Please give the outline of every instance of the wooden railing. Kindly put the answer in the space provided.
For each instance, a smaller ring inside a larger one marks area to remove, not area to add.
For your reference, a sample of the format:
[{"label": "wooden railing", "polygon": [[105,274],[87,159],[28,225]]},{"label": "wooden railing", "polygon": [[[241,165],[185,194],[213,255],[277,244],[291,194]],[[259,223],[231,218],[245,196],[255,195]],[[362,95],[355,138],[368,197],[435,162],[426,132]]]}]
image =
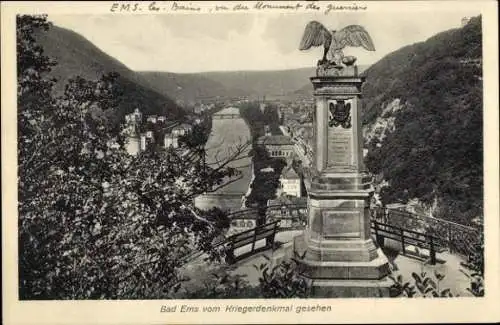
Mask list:
[{"label": "wooden railing", "polygon": [[284,207],[289,210],[304,209],[308,207],[304,204],[284,204],[286,205],[279,204],[267,206],[263,209],[255,208],[250,208],[233,212],[228,216],[232,219],[247,218],[257,218],[261,212],[263,216],[264,215],[272,211],[278,211]]},{"label": "wooden railing", "polygon": [[[371,209],[371,220],[373,220],[397,227],[431,235],[435,238],[436,244],[442,247],[446,247],[450,253],[457,254],[465,257],[471,253],[472,247],[482,230],[477,227],[473,227],[460,224],[441,219],[416,214],[396,209],[380,208]],[[294,205],[277,205],[271,206],[260,212],[269,215],[274,214],[274,219],[283,221],[280,226],[283,230],[287,229],[286,223],[286,219],[298,220],[298,215],[292,216],[293,212],[307,207],[303,205],[292,204]],[[251,212],[256,216],[258,215],[257,209],[249,209],[238,212],[234,214],[235,218],[245,218],[246,213]],[[286,209],[290,212],[289,216],[283,217],[279,216],[278,210]],[[296,224],[291,227],[296,229]]]},{"label": "wooden railing", "polygon": [[470,254],[473,244],[479,236],[481,229],[460,224],[441,219],[419,215],[399,210],[383,208],[371,209],[371,219],[384,223],[389,225],[421,232],[434,236],[437,244],[448,249],[452,253],[466,256]]},{"label": "wooden railing", "polygon": [[[254,254],[258,252],[266,250],[273,247],[276,232],[277,232],[279,221],[275,221],[231,236],[226,241],[227,246],[226,253],[226,262],[229,264],[233,264],[238,261]],[[234,254],[236,249],[249,245],[250,243],[251,245],[250,251],[244,253],[239,255]],[[265,238],[265,245],[257,248],[256,245],[257,241],[261,240]]]},{"label": "wooden railing", "polygon": [[[383,248],[385,245],[385,239],[392,239],[401,242],[401,252],[403,255],[407,255],[407,245],[412,245],[420,249],[427,249],[429,252],[429,262],[432,266],[436,264],[436,251],[440,248],[436,237],[422,232],[414,231],[383,223],[372,220],[371,223],[371,231],[375,236],[377,244]],[[417,252],[411,252],[415,254]]]},{"label": "wooden railing", "polygon": [[[402,250],[405,255],[405,244],[410,244],[420,247],[424,247],[434,252],[434,260],[436,251],[446,248],[452,253],[466,256],[470,254],[472,245],[479,236],[481,229],[463,225],[440,219],[415,214],[399,210],[383,208],[371,209],[371,219],[372,231],[383,245],[382,238],[391,238],[402,242]],[[278,214],[273,217],[273,222],[231,236],[213,245],[214,248],[226,245],[226,255],[229,255],[228,260],[234,262],[244,257],[231,256],[235,249],[252,243],[252,249],[246,256],[256,253],[254,237],[258,240],[264,238],[269,225],[275,225],[270,239],[274,240],[274,234],[278,231],[305,228],[303,223],[307,218],[299,214],[294,215],[293,211],[299,211],[307,206],[295,204],[291,205],[274,205],[261,210],[254,208],[238,211],[229,215],[230,219],[259,218],[262,213],[269,215],[285,208],[289,211],[289,215],[284,217]],[[204,252],[193,252],[182,259],[186,262],[201,256]],[[263,249],[267,249],[273,243],[267,242]],[[287,226],[288,218],[292,222]]]}]

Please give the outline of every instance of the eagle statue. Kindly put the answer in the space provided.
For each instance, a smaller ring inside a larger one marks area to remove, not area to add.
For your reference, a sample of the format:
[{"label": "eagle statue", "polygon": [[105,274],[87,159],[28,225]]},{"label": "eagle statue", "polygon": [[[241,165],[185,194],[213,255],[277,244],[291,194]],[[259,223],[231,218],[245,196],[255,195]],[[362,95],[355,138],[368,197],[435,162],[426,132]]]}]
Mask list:
[{"label": "eagle statue", "polygon": [[[342,63],[348,66],[354,65],[356,58],[352,56],[344,56],[343,49],[348,46],[357,47],[361,46],[368,51],[376,51],[371,38],[367,32],[362,26],[356,25],[350,25],[338,31],[334,30],[330,31],[322,24],[316,21],[311,21],[306,26],[300,45],[299,50],[307,50],[313,47],[324,46],[324,53],[322,59],[318,61],[318,66],[332,66],[342,69]],[[332,60],[327,60],[328,55]]]}]

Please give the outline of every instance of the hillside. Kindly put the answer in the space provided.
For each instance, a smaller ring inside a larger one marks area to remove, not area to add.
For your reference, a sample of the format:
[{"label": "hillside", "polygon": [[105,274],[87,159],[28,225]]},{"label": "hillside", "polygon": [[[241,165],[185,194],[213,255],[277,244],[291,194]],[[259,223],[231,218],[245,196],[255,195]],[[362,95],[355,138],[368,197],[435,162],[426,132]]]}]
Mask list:
[{"label": "hillside", "polygon": [[163,94],[168,94],[177,100],[190,101],[198,99],[222,97],[220,98],[233,98],[243,96],[247,96],[251,99],[261,98],[264,96],[269,99],[277,98],[288,95],[301,88],[314,73],[314,68],[303,68],[298,69],[271,71],[233,71],[207,72],[184,74],[165,72],[154,72],[144,71],[139,73],[147,80],[155,90]]},{"label": "hillside", "polygon": [[245,71],[223,72],[213,72],[201,73],[201,75],[207,77],[224,85],[230,85],[235,88],[245,90],[248,96],[254,97],[263,96],[270,99],[282,97],[294,91],[304,85],[304,82],[308,80],[314,74],[315,68],[306,68],[285,70],[269,71]]},{"label": "hillside", "polygon": [[364,133],[369,150],[366,160],[367,167],[373,172],[381,175],[390,184],[381,191],[382,200],[388,203],[416,198],[428,206],[434,215],[459,222],[468,223],[473,217],[482,215],[483,181],[482,104],[482,66],[481,62],[482,48],[481,17],[475,17],[464,27],[440,33],[424,42],[408,46],[388,55],[365,71],[367,79],[363,89],[364,97]]},{"label": "hillside", "polygon": [[113,114],[114,122],[123,121],[123,116],[138,107],[146,114],[163,114],[172,119],[176,119],[183,115],[183,111],[165,94],[158,93],[151,89],[148,81],[118,61],[103,52],[82,36],[72,31],[52,25],[48,32],[39,32],[36,37],[38,43],[43,46],[46,55],[57,60],[57,64],[53,69],[50,74],[59,80],[55,86],[55,92],[61,93],[67,80],[76,76],[80,76],[87,79],[95,80],[103,74],[114,71],[120,74],[118,82],[124,94],[119,111]]},{"label": "hillside", "polygon": [[185,102],[193,101],[203,99],[226,98],[244,96],[247,92],[234,88],[229,85],[225,85],[199,74],[183,74],[167,72],[141,71],[143,72],[137,72],[145,79],[146,79],[154,90],[162,94],[169,94],[173,99]]}]

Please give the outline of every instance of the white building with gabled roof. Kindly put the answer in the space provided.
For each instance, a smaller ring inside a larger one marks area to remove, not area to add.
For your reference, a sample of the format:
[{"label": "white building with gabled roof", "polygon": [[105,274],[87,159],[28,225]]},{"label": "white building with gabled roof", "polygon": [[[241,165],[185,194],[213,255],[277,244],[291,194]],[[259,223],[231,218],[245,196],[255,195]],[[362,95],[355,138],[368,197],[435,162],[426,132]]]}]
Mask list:
[{"label": "white building with gabled roof", "polygon": [[287,165],[283,170],[279,179],[280,183],[280,193],[296,197],[301,197],[301,178],[291,165]]}]

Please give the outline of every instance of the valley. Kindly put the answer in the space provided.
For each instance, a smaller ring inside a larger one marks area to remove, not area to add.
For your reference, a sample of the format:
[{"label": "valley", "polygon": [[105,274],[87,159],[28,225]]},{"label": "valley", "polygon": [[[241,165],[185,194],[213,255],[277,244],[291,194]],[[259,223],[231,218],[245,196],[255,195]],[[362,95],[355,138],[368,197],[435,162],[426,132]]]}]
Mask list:
[{"label": "valley", "polygon": [[[385,204],[398,203],[416,200],[427,213],[467,223],[482,212],[482,164],[481,33],[481,17],[475,17],[464,27],[442,32],[424,42],[409,45],[389,54],[371,66],[359,66],[359,73],[367,78],[363,88],[363,125],[367,166],[380,182],[376,185]],[[139,107],[146,115],[162,115],[172,121],[186,121],[186,117],[201,116],[208,118],[215,112],[227,107],[246,105],[251,102],[272,104],[294,116],[300,124],[303,118],[311,114],[312,87],[308,79],[315,74],[315,68],[269,71],[229,71],[190,73],[175,73],[156,71],[133,71],[115,59],[101,51],[86,39],[71,31],[55,26],[47,33],[41,33],[39,39],[48,54],[60,63],[49,74],[59,79],[54,91],[61,94],[63,82],[77,76],[94,79],[101,74],[112,71],[120,74],[119,83],[123,91],[123,98],[116,112],[107,112],[116,125],[122,123],[124,116]]]}]

